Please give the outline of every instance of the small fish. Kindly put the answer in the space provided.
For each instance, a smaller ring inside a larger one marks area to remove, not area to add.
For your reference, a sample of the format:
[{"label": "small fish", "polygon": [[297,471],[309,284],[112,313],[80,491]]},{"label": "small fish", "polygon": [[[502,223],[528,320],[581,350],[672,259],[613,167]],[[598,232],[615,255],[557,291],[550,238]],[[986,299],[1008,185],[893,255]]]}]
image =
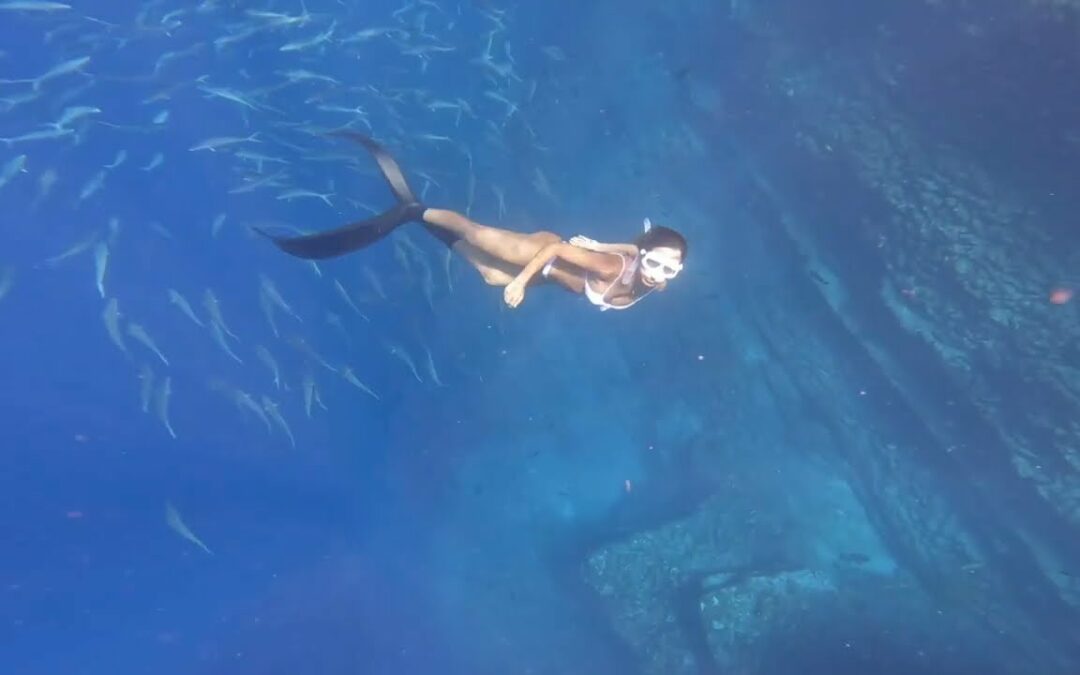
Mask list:
[{"label": "small fish", "polygon": [[272,433],[272,426],[270,420],[265,411],[254,399],[251,395],[238,389],[233,392],[233,398],[234,402],[241,411],[246,410],[256,415],[264,424],[268,433]]},{"label": "small fish", "polygon": [[346,304],[350,308],[358,315],[366,321],[370,321],[370,319],[357,307],[344,287],[339,281],[335,279],[334,284],[335,288]]},{"label": "small fish", "polygon": [[178,438],[172,427],[169,419],[168,408],[172,392],[171,387],[171,378],[166,376],[157,391],[155,401],[156,414],[172,438]]},{"label": "small fish", "polygon": [[159,349],[144,327],[139,324],[133,323],[128,323],[127,330],[128,335],[151,351],[168,367],[169,362]]},{"label": "small fish", "polygon": [[256,345],[255,350],[257,358],[270,370],[273,380],[275,388],[280,389],[281,387],[279,366],[274,358],[267,348],[261,345]]},{"label": "small fish", "polygon": [[152,123],[156,125],[161,125],[165,124],[168,120],[170,114],[168,110],[164,110],[160,112],[152,119]]},{"label": "small fish", "polygon": [[218,235],[225,222],[226,218],[226,213],[221,213],[216,216],[214,220],[211,224],[211,234],[212,238],[217,238]]},{"label": "small fish", "polygon": [[207,94],[207,98],[217,98],[238,104],[253,110],[258,110],[259,106],[246,99],[243,95],[226,88],[212,87],[201,85],[197,88]]},{"label": "small fish", "polygon": [[175,507],[169,502],[167,502],[165,516],[167,525],[182,538],[198,547],[208,554],[213,555],[212,551],[190,530]]},{"label": "small fish", "polygon": [[275,337],[280,337],[280,333],[276,324],[274,316],[274,306],[271,300],[264,293],[260,293],[259,298],[259,305]]},{"label": "small fish", "polygon": [[336,372],[336,369],[332,366],[323,358],[302,338],[297,335],[288,339],[287,342],[299,351],[302,355],[326,369],[332,372]]},{"label": "small fish", "polygon": [[313,374],[309,369],[304,373],[302,381],[302,386],[304,402],[304,407],[307,418],[311,419],[312,405],[315,395],[315,389],[316,385]]},{"label": "small fish", "polygon": [[381,282],[375,272],[369,267],[365,265],[362,269],[362,272],[377,296],[383,300],[387,300],[388,298],[387,294],[386,294]]},{"label": "small fish", "polygon": [[185,297],[175,290],[170,288],[168,291],[168,296],[170,303],[177,307],[181,312],[193,322],[200,327],[204,327],[205,324],[198,318],[190,304]]},{"label": "small fish", "polygon": [[326,312],[326,322],[337,330],[341,335],[347,346],[351,349],[352,345],[351,337],[342,320],[341,316],[332,312]]},{"label": "small fish", "polygon": [[291,445],[295,448],[296,445],[294,437],[289,426],[281,414],[278,405],[266,396],[264,394],[260,399],[263,410],[272,421],[286,434],[290,441]]},{"label": "small fish", "polygon": [[53,79],[66,75],[81,71],[92,59],[88,56],[74,58],[63,62],[55,66],[42,75],[30,81],[33,85],[34,91],[39,90],[42,84]]},{"label": "small fish", "polygon": [[254,162],[256,166],[256,171],[261,174],[265,163],[272,163],[289,165],[289,161],[279,158],[265,155],[244,150],[239,150],[234,153],[234,157]]},{"label": "small fish", "polygon": [[212,321],[210,325],[210,331],[215,342],[228,356],[239,363],[243,363],[242,359],[235,354],[231,349],[224,334],[220,323]]},{"label": "small fish", "polygon": [[109,251],[105,242],[98,242],[95,247],[94,252],[95,274],[96,286],[100,296],[103,300],[106,296],[104,285],[104,280],[106,275],[109,255]]},{"label": "small fish", "polygon": [[158,221],[152,221],[149,225],[150,229],[160,236],[168,240],[173,240],[174,236],[171,231]]},{"label": "small fish", "polygon": [[35,205],[39,203],[48,197],[59,178],[59,174],[55,169],[49,168],[42,172],[38,179],[38,190],[34,202]]},{"label": "small fish", "polygon": [[258,137],[259,132],[256,132],[246,137],[216,137],[207,139],[189,148],[189,151],[198,151],[207,150],[215,153],[219,149],[236,144],[248,142],[262,142]]},{"label": "small fish", "polygon": [[158,151],[151,159],[149,163],[145,166],[140,169],[145,172],[149,172],[159,167],[163,164],[164,160],[164,155]]},{"label": "small fish", "polygon": [[107,175],[105,170],[101,170],[96,173],[83,187],[78,197],[79,204],[99,192],[104,185]]},{"label": "small fish", "polygon": [[333,21],[327,30],[309,39],[296,41],[288,43],[279,48],[281,52],[289,52],[306,50],[324,43],[329,42],[337,26],[337,22]]},{"label": "small fish", "polygon": [[111,170],[116,168],[123,164],[126,160],[128,155],[126,150],[121,149],[117,154],[114,159],[110,164],[104,166],[103,168],[107,170]]},{"label": "small fish", "polygon": [[24,154],[15,157],[6,162],[0,170],[0,188],[4,187],[20,174],[27,172],[25,166],[26,166],[27,156]]},{"label": "small fish", "polygon": [[143,413],[148,413],[153,396],[155,376],[153,371],[149,366],[144,364],[141,369],[138,378],[141,382],[140,393],[140,408]]},{"label": "small fish", "polygon": [[17,143],[45,140],[51,140],[68,136],[73,134],[75,130],[68,128],[61,129],[49,129],[29,132],[20,136],[0,138],[0,141],[4,142],[9,147]]},{"label": "small fish", "polygon": [[285,300],[276,287],[273,281],[264,275],[260,275],[260,294],[265,296],[268,300],[298,321],[302,322],[301,318],[291,307]]},{"label": "small fish", "polygon": [[45,264],[50,267],[54,267],[60,263],[68,259],[81,254],[90,249],[99,240],[99,234],[93,233],[86,238],[77,242],[67,249],[59,254],[51,257],[45,260]]},{"label": "small fish", "polygon": [[0,269],[0,300],[3,300],[10,292],[13,287],[15,278],[15,268],[12,266],[2,266]]},{"label": "small fish", "polygon": [[345,381],[351,384],[377,400],[380,400],[380,397],[366,385],[359,380],[349,366],[344,366],[339,372]]},{"label": "small fish", "polygon": [[102,112],[100,108],[89,106],[72,106],[64,109],[59,120],[48,125],[52,127],[56,130],[60,130],[64,129],[74,122],[82,118],[90,115],[99,114]]},{"label": "small fish", "polygon": [[128,353],[120,328],[120,320],[122,316],[118,308],[118,302],[114,297],[107,301],[102,317],[103,321],[110,339],[116,347],[126,354]]},{"label": "small fish", "polygon": [[293,189],[280,193],[277,197],[278,200],[282,200],[289,201],[300,198],[318,198],[328,205],[333,206],[329,198],[336,193],[328,193],[324,194],[302,189]]},{"label": "small fish", "polygon": [[445,386],[443,382],[440,379],[434,363],[432,354],[429,349],[425,345],[424,349],[427,359],[428,372],[432,380],[437,386],[441,387]]},{"label": "small fish", "polygon": [[384,345],[390,354],[401,360],[410,370],[418,382],[423,382],[418,372],[414,362],[403,346],[397,344],[389,341],[385,341]]},{"label": "small fish", "polygon": [[212,291],[209,287],[204,293],[203,300],[203,305],[207,312],[212,324],[219,326],[225,334],[234,339],[239,339],[227,326],[220,308],[220,303]]},{"label": "small fish", "polygon": [[51,2],[39,0],[14,0],[7,2],[0,2],[0,11],[44,12],[45,13],[71,9],[71,5],[57,2]]}]

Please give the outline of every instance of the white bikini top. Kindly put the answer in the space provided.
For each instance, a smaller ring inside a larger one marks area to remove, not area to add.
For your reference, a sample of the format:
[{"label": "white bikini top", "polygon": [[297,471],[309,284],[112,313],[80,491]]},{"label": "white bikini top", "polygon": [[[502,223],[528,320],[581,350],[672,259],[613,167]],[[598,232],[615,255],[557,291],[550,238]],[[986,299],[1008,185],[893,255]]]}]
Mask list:
[{"label": "white bikini top", "polygon": [[[593,289],[590,282],[592,278],[585,274],[584,293],[587,299],[602,311],[606,311],[610,309],[623,310],[631,307],[647,295],[653,291],[652,287],[648,291],[625,305],[615,305],[608,302],[606,298],[608,292],[618,284],[628,284],[632,282],[638,266],[638,257],[634,256],[633,261],[628,265],[626,255],[619,253],[615,253],[621,258],[622,266],[619,274],[615,280],[611,282],[603,292],[599,292]],[[542,269],[541,275],[548,278],[556,258],[552,258]]]},{"label": "white bikini top", "polygon": [[628,263],[626,255],[618,253],[622,263],[622,267],[618,276],[608,286],[602,293],[593,289],[590,278],[587,274],[585,278],[584,293],[587,299],[602,311],[606,311],[610,309],[623,310],[631,307],[651,292],[651,288],[645,293],[633,299],[625,305],[616,305],[607,301],[606,296],[616,285],[632,283],[638,267],[638,256],[634,256],[632,261]]}]

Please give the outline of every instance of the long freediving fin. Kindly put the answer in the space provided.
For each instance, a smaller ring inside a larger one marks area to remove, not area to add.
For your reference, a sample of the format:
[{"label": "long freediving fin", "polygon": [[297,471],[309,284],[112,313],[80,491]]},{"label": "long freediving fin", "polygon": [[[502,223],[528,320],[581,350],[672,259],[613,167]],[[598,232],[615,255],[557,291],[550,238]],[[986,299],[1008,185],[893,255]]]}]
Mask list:
[{"label": "long freediving fin", "polygon": [[296,257],[307,259],[322,259],[340,256],[366,247],[382,239],[399,226],[411,220],[405,206],[397,206],[377,216],[340,227],[329,231],[293,237],[278,237],[261,228],[254,228],[256,232],[268,238],[281,250]]},{"label": "long freediving fin", "polygon": [[377,162],[385,179],[394,195],[400,204],[414,204],[419,202],[408,185],[398,164],[388,152],[371,138],[353,131],[341,130],[330,134],[355,142],[367,149]]},{"label": "long freediving fin", "polygon": [[[398,227],[413,220],[422,221],[424,207],[417,200],[409,187],[399,166],[386,150],[372,139],[359,133],[340,131],[333,134],[360,144],[372,154],[398,202],[396,206],[374,217],[352,223],[330,231],[295,237],[278,237],[260,228],[254,228],[256,232],[270,239],[279,249],[293,256],[308,259],[322,259],[340,256],[367,247],[384,238]],[[444,234],[425,224],[429,231],[450,245]]]}]

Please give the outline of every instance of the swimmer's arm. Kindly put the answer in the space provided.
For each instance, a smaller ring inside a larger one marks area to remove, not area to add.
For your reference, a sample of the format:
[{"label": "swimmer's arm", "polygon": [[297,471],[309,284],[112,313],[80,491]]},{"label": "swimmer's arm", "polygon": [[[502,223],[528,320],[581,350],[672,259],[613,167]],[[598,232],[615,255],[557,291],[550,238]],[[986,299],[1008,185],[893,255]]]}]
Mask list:
[{"label": "swimmer's arm", "polygon": [[504,290],[504,298],[509,306],[516,307],[523,301],[525,288],[548,262],[558,258],[586,271],[608,278],[618,275],[622,267],[622,261],[613,254],[593,252],[565,242],[557,242],[543,247]]},{"label": "swimmer's arm", "polygon": [[557,242],[543,247],[537,254],[519,273],[515,280],[527,285],[538,272],[550,261],[557,258],[589,272],[607,277],[617,275],[622,267],[622,260],[609,253],[590,251],[566,242]]},{"label": "swimmer's arm", "polygon": [[615,244],[602,243],[586,237],[578,235],[571,238],[569,244],[591,251],[602,253],[613,253],[634,256],[638,254],[638,249],[636,245],[630,244],[615,243]]}]

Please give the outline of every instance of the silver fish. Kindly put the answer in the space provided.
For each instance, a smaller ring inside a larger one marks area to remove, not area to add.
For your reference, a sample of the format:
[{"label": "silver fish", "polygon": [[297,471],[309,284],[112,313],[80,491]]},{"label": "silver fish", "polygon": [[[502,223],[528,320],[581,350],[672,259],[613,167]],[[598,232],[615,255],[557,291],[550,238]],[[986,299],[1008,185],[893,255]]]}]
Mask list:
[{"label": "silver fish", "polygon": [[12,0],[12,1],[0,3],[0,11],[46,12],[51,12],[71,9],[71,5],[57,2],[51,2],[40,0]]},{"label": "silver fish", "polygon": [[266,396],[264,395],[260,398],[263,409],[267,415],[288,437],[292,446],[295,447],[296,445],[295,439],[289,426],[281,414],[277,404]]},{"label": "silver fish", "polygon": [[125,162],[127,158],[127,151],[122,149],[117,153],[114,159],[111,163],[102,167],[107,170],[111,170],[117,168]]},{"label": "silver fish", "polygon": [[315,380],[312,372],[308,369],[303,376],[302,385],[305,413],[308,418],[311,419],[312,405],[315,394]]},{"label": "silver fish", "polygon": [[21,173],[26,173],[26,167],[27,156],[24,154],[17,156],[6,162],[0,170],[0,189],[5,186]]},{"label": "silver fish", "polygon": [[261,345],[256,345],[255,352],[257,357],[270,371],[274,381],[275,388],[280,389],[281,387],[279,366],[274,358],[267,348]]},{"label": "silver fish", "polygon": [[172,438],[178,438],[171,425],[169,418],[168,408],[172,392],[171,387],[171,378],[166,376],[157,391],[155,402],[156,414]]},{"label": "silver fish", "polygon": [[358,315],[366,321],[370,321],[370,319],[362,312],[359,309],[355,304],[347,291],[339,281],[335,279],[334,284],[335,288],[348,307],[349,307]]},{"label": "silver fish", "polygon": [[170,303],[177,307],[183,314],[200,327],[204,327],[205,324],[198,318],[190,304],[185,297],[175,290],[170,288],[168,291],[168,296]]},{"label": "silver fish", "polygon": [[229,336],[235,339],[239,339],[227,326],[220,308],[220,303],[210,288],[205,290],[203,298],[203,305],[207,312],[212,324],[217,325]]},{"label": "silver fish", "polygon": [[236,144],[248,142],[262,142],[258,137],[259,132],[256,132],[246,137],[216,137],[207,139],[189,148],[189,151],[199,151],[206,150],[214,152],[221,148],[230,146]]},{"label": "silver fish", "polygon": [[211,225],[211,236],[216,239],[220,231],[225,222],[226,218],[226,213],[222,213],[217,215]]},{"label": "silver fish", "polygon": [[122,316],[118,308],[118,301],[114,298],[110,298],[107,302],[104,310],[102,316],[103,321],[110,339],[116,347],[127,355],[127,348],[124,342],[120,327],[120,320]]},{"label": "silver fish", "polygon": [[153,370],[147,365],[143,365],[140,371],[138,378],[141,382],[140,393],[140,408],[143,413],[149,412],[151,402],[153,398],[155,376]]},{"label": "silver fish", "polygon": [[437,371],[435,365],[432,354],[425,345],[424,350],[426,354],[427,368],[432,381],[439,387],[445,386],[443,382],[440,379]]},{"label": "silver fish", "polygon": [[142,344],[156,355],[167,367],[170,363],[157,346],[144,327],[136,323],[129,323],[127,327],[127,334],[135,340]]},{"label": "silver fish", "polygon": [[260,294],[265,295],[268,300],[298,321],[302,322],[301,318],[291,307],[285,300],[276,287],[273,281],[264,275],[260,275]]},{"label": "silver fish", "polygon": [[103,187],[107,175],[105,170],[101,170],[94,175],[83,187],[78,197],[78,202],[81,203],[95,194]]},{"label": "silver fish", "polygon": [[94,233],[84,239],[77,242],[67,249],[59,254],[51,257],[44,261],[47,266],[54,267],[60,263],[68,259],[81,254],[88,250],[99,240],[99,233]]},{"label": "silver fish", "polygon": [[242,359],[235,354],[231,349],[222,330],[222,326],[219,323],[212,321],[210,325],[210,330],[215,343],[230,357],[239,363],[243,363]]},{"label": "silver fish", "polygon": [[158,151],[151,159],[149,163],[145,166],[140,168],[143,172],[148,172],[152,171],[162,165],[164,161],[164,155]]},{"label": "silver fish", "polygon": [[270,326],[275,337],[280,337],[280,334],[274,318],[274,306],[270,299],[263,293],[260,293],[259,298],[259,305]]},{"label": "silver fish", "polygon": [[73,134],[75,130],[68,128],[61,129],[51,129],[28,132],[19,136],[0,138],[0,140],[9,146],[19,143],[62,138]]},{"label": "silver fish", "polygon": [[346,381],[377,400],[380,400],[380,397],[366,385],[359,380],[353,372],[350,367],[346,366],[339,371],[340,374]]},{"label": "silver fish", "polygon": [[48,197],[59,178],[58,172],[54,169],[50,168],[42,172],[38,179],[38,190],[34,202],[35,206]]},{"label": "silver fish", "polygon": [[15,268],[12,266],[2,266],[0,269],[0,300],[3,300],[10,292],[13,287],[15,278]]},{"label": "silver fish", "polygon": [[182,538],[198,547],[208,554],[213,555],[212,551],[192,532],[184,522],[176,508],[170,503],[166,502],[166,515],[165,516],[167,525]]},{"label": "silver fish", "polygon": [[82,118],[90,115],[99,114],[102,112],[100,108],[89,106],[72,106],[64,109],[58,121],[48,124],[55,129],[60,130],[66,128],[72,123]]},{"label": "silver fish", "polygon": [[420,377],[414,362],[403,346],[389,341],[385,341],[384,345],[390,354],[401,360],[410,370],[419,383],[424,381]]},{"label": "silver fish", "polygon": [[104,285],[104,281],[107,270],[109,251],[105,242],[98,242],[94,249],[95,277],[97,289],[101,298],[105,299],[106,295]]}]

